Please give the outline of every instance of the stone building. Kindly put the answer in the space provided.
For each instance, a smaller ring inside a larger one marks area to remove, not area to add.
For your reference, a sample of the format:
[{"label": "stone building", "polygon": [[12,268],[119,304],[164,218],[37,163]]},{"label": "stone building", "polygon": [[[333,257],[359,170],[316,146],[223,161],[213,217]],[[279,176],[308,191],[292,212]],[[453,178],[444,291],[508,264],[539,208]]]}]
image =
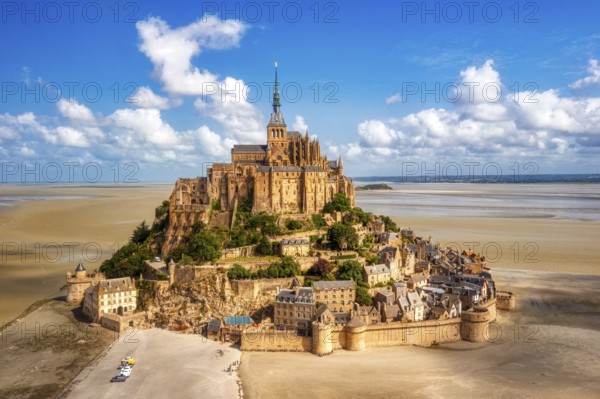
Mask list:
[{"label": "stone building", "polygon": [[310,251],[310,243],[309,239],[305,238],[298,239],[284,239],[279,242],[280,246],[280,252],[283,257],[287,255],[292,256],[308,256]]},{"label": "stone building", "polygon": [[352,310],[355,298],[355,283],[351,280],[341,280],[337,281],[318,281],[313,283],[313,287],[315,295],[315,301],[320,303],[327,304],[333,313],[346,313]]},{"label": "stone building", "polygon": [[[333,199],[337,192],[346,195],[354,207],[355,199],[353,183],[343,175],[343,165],[341,157],[336,161],[329,160],[322,153],[318,139],[309,138],[308,132],[288,131],[281,109],[276,69],[271,118],[266,128],[267,140],[266,145],[244,144],[235,144],[231,151],[231,163],[213,163],[206,171],[206,176],[194,178],[179,178],[170,197],[168,230],[161,251],[165,257],[190,230],[192,225],[197,221],[224,226],[230,225],[235,214],[239,201],[250,198],[254,214],[263,211],[275,214],[310,214],[320,212],[325,204]],[[220,210],[212,213],[211,209]]]},{"label": "stone building", "polygon": [[122,316],[132,314],[137,307],[137,290],[133,279],[129,277],[119,278],[103,280],[85,290],[85,294],[83,304],[83,313],[95,322],[100,321],[101,317],[106,314],[114,314]]},{"label": "stone building", "polygon": [[103,273],[95,271],[89,274],[81,262],[75,269],[75,273],[67,272],[66,275],[67,291],[66,302],[81,304],[84,298],[84,293],[86,289],[97,284],[100,281],[106,279]]},{"label": "stone building", "polygon": [[297,287],[294,289],[287,289],[281,290],[277,293],[274,304],[274,323],[277,329],[294,329],[303,334],[309,334],[311,329],[311,323],[315,315],[316,311],[313,289],[309,287]]},{"label": "stone building", "polygon": [[378,265],[371,265],[373,266],[365,265],[363,268],[363,273],[362,271],[364,281],[368,283],[371,288],[380,283],[386,284],[391,278],[391,273],[389,268],[384,264],[380,264]]}]

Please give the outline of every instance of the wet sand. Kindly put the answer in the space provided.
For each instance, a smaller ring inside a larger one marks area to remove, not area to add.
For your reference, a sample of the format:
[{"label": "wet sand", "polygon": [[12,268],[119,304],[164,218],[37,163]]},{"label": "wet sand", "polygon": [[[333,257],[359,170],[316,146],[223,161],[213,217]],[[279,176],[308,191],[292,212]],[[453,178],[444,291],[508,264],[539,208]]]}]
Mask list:
[{"label": "wet sand", "polygon": [[503,268],[593,274],[600,274],[600,246],[593,243],[600,237],[600,222],[594,221],[523,218],[463,218],[441,217],[432,218],[422,217],[393,217],[399,226],[414,228],[416,234],[426,238],[430,236],[444,246],[450,246],[464,250],[470,247],[476,252],[485,255],[491,268]]},{"label": "wet sand", "polygon": [[0,186],[0,197],[17,196],[31,197],[44,196],[57,196],[62,199],[10,201],[11,206],[0,206],[0,316],[0,323],[13,318],[35,301],[55,294],[65,283],[65,273],[73,269],[81,259],[89,270],[96,268],[117,249],[127,241],[134,227],[144,220],[152,224],[155,207],[170,195],[172,184],[145,184],[115,185],[90,184],[86,185],[44,185]]},{"label": "wet sand", "polygon": [[509,289],[518,295],[518,307],[516,312],[500,312],[490,343],[477,343],[461,342],[430,348],[408,346],[367,350],[360,352],[336,351],[331,355],[320,358],[308,353],[243,352],[240,371],[245,395],[248,399],[292,397],[297,398],[432,398],[596,398],[600,389],[600,361],[597,356],[600,350],[600,276],[509,270],[497,270],[495,276],[500,288]]}]

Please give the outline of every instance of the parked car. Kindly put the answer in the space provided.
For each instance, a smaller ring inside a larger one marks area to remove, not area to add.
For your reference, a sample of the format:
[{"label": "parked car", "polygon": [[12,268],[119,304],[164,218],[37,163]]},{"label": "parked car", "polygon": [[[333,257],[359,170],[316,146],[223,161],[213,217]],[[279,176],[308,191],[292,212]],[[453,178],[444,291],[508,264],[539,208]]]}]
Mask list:
[{"label": "parked car", "polygon": [[153,260],[153,262],[161,262],[161,258],[159,257],[154,257]]},{"label": "parked car", "polygon": [[118,375],[113,377],[112,376],[111,382],[122,382],[126,381],[127,377],[121,374]]},{"label": "parked car", "polygon": [[121,368],[120,374],[126,377],[129,377],[131,375],[132,369],[129,367],[125,367]]},{"label": "parked car", "polygon": [[121,360],[121,364],[123,365],[126,364],[131,366],[135,365],[135,358],[134,360],[131,356],[127,356]]}]

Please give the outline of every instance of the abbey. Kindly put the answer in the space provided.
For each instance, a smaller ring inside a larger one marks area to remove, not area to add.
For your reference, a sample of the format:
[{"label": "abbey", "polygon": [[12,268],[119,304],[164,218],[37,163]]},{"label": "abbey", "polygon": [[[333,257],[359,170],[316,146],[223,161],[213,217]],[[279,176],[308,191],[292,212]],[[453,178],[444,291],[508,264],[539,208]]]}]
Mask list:
[{"label": "abbey", "polygon": [[[267,130],[267,145],[235,144],[231,151],[231,163],[215,163],[207,169],[206,176],[191,179],[183,178],[178,179],[170,198],[169,219],[169,226],[162,250],[163,256],[178,244],[194,222],[199,220],[212,225],[228,226],[234,218],[239,201],[248,197],[252,198],[252,211],[256,213],[264,211],[275,214],[310,214],[320,212],[325,204],[333,199],[336,193],[347,195],[353,207],[355,199],[353,183],[343,175],[343,166],[341,157],[336,161],[329,161],[326,156],[322,155],[318,139],[309,139],[308,132],[288,131],[281,109],[277,73],[276,68],[272,110]],[[222,211],[217,213],[210,209]]]}]

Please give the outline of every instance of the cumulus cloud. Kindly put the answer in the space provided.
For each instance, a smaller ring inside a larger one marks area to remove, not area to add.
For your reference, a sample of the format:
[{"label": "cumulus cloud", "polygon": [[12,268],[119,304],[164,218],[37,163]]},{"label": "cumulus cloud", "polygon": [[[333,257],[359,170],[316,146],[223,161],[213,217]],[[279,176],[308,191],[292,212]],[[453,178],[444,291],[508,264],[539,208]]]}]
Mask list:
[{"label": "cumulus cloud", "polygon": [[206,16],[189,25],[173,29],[162,19],[154,17],[137,23],[136,26],[141,40],[140,49],[154,64],[156,77],[164,84],[165,90],[175,95],[203,95],[218,81],[217,76],[206,69],[202,70],[192,64],[190,60],[206,49],[219,50],[238,46],[241,39],[247,27],[243,23],[233,20],[222,21],[218,16]]},{"label": "cumulus cloud", "polygon": [[225,136],[238,142],[251,143],[260,143],[264,141],[264,126],[261,115],[255,107],[245,99],[250,97],[248,90],[251,90],[242,80],[226,77],[217,88],[216,94],[203,98],[199,98],[193,104],[200,113],[213,119],[220,123],[223,127]]},{"label": "cumulus cloud", "polygon": [[92,124],[96,122],[94,115],[90,109],[74,100],[60,99],[57,104],[58,109],[61,115],[75,122],[79,122],[87,124]]},{"label": "cumulus cloud", "polygon": [[303,135],[307,130],[308,132],[308,126],[305,121],[304,117],[301,115],[296,115],[294,119],[294,121],[292,125],[292,129],[299,132]]},{"label": "cumulus cloud", "polygon": [[[516,157],[537,157],[548,159],[583,152],[582,143],[588,146],[600,146],[600,98],[574,98],[561,96],[559,92],[551,89],[547,91],[511,93],[503,87],[499,72],[494,67],[493,60],[488,60],[482,65],[468,67],[460,72],[463,87],[470,85],[475,89],[470,93],[463,91],[461,100],[451,108],[432,108],[385,120],[367,119],[357,125],[357,139],[355,143],[329,146],[329,153],[342,153],[349,158],[353,158],[358,162],[366,160],[372,163],[383,163],[395,160],[417,159],[432,162],[442,159],[451,160],[457,157],[468,160],[479,159],[512,159]],[[497,99],[495,93],[491,100],[482,89],[486,86],[501,88],[501,93],[507,93]]]},{"label": "cumulus cloud", "polygon": [[170,108],[171,104],[168,98],[160,96],[154,93],[150,88],[145,86],[141,86],[130,98],[131,103],[137,107],[143,108],[147,108],[160,109],[162,110]]},{"label": "cumulus cloud", "polygon": [[587,72],[588,70],[589,75],[570,84],[569,87],[575,89],[579,89],[594,85],[600,85],[600,66],[598,60],[594,59],[590,59],[588,63]]},{"label": "cumulus cloud", "polygon": [[402,101],[402,97],[400,93],[396,93],[390,96],[385,99],[385,104],[394,104]]}]

